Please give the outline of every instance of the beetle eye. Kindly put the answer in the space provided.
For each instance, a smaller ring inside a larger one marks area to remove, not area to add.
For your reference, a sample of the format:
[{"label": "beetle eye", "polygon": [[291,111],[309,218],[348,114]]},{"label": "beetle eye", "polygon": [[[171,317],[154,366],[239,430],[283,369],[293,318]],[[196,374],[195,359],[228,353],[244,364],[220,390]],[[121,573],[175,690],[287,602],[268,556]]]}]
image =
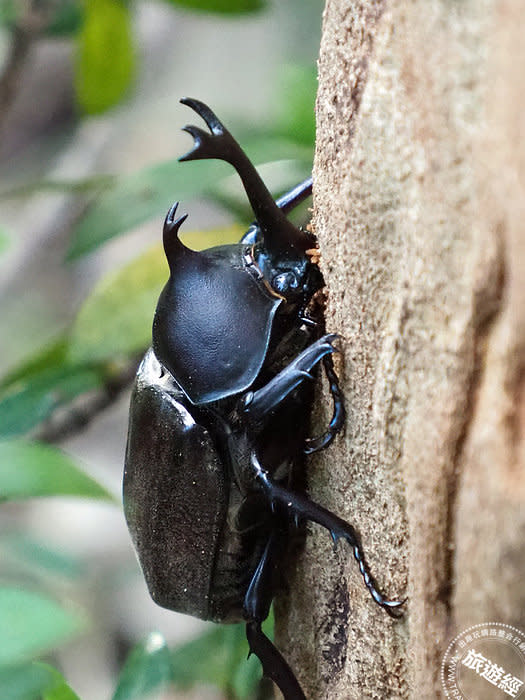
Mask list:
[{"label": "beetle eye", "polygon": [[281,293],[285,293],[290,290],[294,290],[298,288],[299,284],[297,277],[293,271],[289,271],[278,274],[274,277],[272,281],[272,287],[276,292]]}]

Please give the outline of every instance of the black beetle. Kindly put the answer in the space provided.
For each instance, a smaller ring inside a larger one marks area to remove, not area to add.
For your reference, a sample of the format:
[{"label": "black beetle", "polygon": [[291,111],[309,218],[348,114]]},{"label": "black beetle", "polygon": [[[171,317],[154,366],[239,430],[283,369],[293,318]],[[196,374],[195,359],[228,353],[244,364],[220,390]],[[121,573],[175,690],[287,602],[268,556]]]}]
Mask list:
[{"label": "black beetle", "polygon": [[[335,543],[340,537],[350,544],[366,585],[375,601],[394,617],[403,601],[389,601],[380,593],[369,571],[355,528],[304,495],[304,456],[325,448],[344,425],[343,399],[332,361],[337,335],[322,333],[322,320],[312,317],[312,298],[325,284],[316,261],[316,237],[290,223],[285,214],[311,193],[311,178],[275,202],[245,153],[212,111],[196,99],[183,99],[208,125],[210,133],[192,125],[184,128],[195,139],[193,149],[179,160],[218,158],[229,162],[239,174],[257,220],[238,244],[218,246],[198,253],[187,248],[177,236],[185,215],[175,219],[177,203],[168,211],[162,237],[171,275],[160,297],[153,322],[153,345],[140,365],[132,397],[124,479],[125,516],[151,596],[160,606],[217,622],[245,621],[250,650],[260,658],[264,674],[274,680],[287,700],[306,698],[287,662],[261,630],[261,622],[267,617],[291,535],[302,521],[313,521],[328,529]],[[333,417],[324,435],[308,439],[307,430],[313,399],[313,378],[320,363],[328,380],[334,405]]]}]

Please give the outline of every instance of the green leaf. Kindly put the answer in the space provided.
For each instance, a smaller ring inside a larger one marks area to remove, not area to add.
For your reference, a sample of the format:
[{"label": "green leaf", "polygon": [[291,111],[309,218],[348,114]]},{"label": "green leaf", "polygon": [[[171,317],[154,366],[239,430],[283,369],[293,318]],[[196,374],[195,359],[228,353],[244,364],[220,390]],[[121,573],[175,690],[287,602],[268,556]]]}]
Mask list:
[{"label": "green leaf", "polygon": [[75,84],[77,100],[83,112],[90,114],[99,113],[114,105],[124,96],[130,85],[134,74],[135,64],[130,11],[123,0],[89,0],[85,7],[85,20],[78,38],[78,52],[76,65]]},{"label": "green leaf", "polygon": [[79,700],[79,698],[67,684],[62,675],[55,669],[49,665],[38,662],[0,668],[0,697],[6,700]]},{"label": "green leaf", "polygon": [[78,580],[85,572],[85,567],[78,557],[59,549],[51,547],[48,543],[41,542],[26,534],[18,533],[0,534],[0,557],[3,575],[22,577],[29,575],[34,578],[51,577],[69,580]]},{"label": "green leaf", "polygon": [[121,672],[115,692],[112,700],[129,700],[142,699],[156,691],[164,689],[170,682],[172,677],[171,654],[162,636],[153,632],[145,642],[136,646],[130,653]]},{"label": "green leaf", "polygon": [[86,195],[102,193],[114,184],[118,178],[118,176],[107,174],[101,174],[93,176],[71,180],[41,179],[20,184],[14,186],[5,190],[0,191],[0,199],[23,198],[39,192],[62,193]]},{"label": "green leaf", "polygon": [[64,365],[67,354],[67,347],[68,341],[66,336],[60,334],[48,343],[36,350],[34,354],[25,359],[1,378],[0,383],[0,398],[3,392],[17,382],[36,377],[41,373],[46,370],[59,368]]},{"label": "green leaf", "polygon": [[24,435],[45,419],[60,406],[68,402],[78,395],[100,387],[103,381],[100,371],[89,368],[64,365],[42,370],[34,374],[29,374],[17,381],[11,383],[0,391],[0,437],[11,437]]},{"label": "green leaf", "polygon": [[13,26],[18,18],[19,13],[21,10],[21,8],[16,6],[15,0],[0,0],[0,26],[5,26],[9,27]]},{"label": "green leaf", "polygon": [[2,378],[0,382],[0,438],[24,435],[46,418],[57,408],[71,400],[81,393],[99,388],[103,383],[105,370],[93,368],[74,366],[67,363],[68,341],[65,336],[61,335],[48,345],[41,348]]},{"label": "green leaf", "polygon": [[314,147],[316,133],[315,102],[317,90],[317,66],[289,65],[283,68],[281,79],[281,91],[284,98],[279,102],[283,107],[278,119],[277,131],[283,136],[299,144]]},{"label": "green leaf", "polygon": [[[111,274],[100,282],[79,312],[72,328],[70,338],[70,360],[77,363],[98,362],[124,355],[130,355],[145,349],[151,342],[151,327],[153,315],[160,292],[167,280],[169,272],[164,252],[159,244],[117,272]],[[239,227],[186,234],[181,238],[191,248],[201,248],[239,240],[242,233]]]},{"label": "green leaf", "polygon": [[72,362],[93,362],[135,353],[146,348],[151,343],[151,327],[154,310],[161,290],[168,277],[168,266],[161,246],[156,246],[117,272],[112,273],[98,284],[77,315],[70,334],[70,358]]},{"label": "green leaf", "polygon": [[46,35],[54,37],[66,37],[78,32],[82,25],[84,18],[84,8],[82,0],[61,0],[55,8],[51,19],[46,28]]},{"label": "green leaf", "polygon": [[7,587],[0,587],[0,629],[2,633],[0,648],[0,666],[17,664],[36,655],[50,652],[80,632],[85,625],[85,621],[78,611],[66,609],[55,601],[39,593]]},{"label": "green leaf", "polygon": [[223,14],[236,14],[256,11],[266,7],[266,0],[165,0],[170,4],[194,10]]},{"label": "green leaf", "polygon": [[49,666],[44,666],[49,670],[50,678],[50,683],[48,688],[43,689],[42,700],[80,700],[78,696],[67,683],[63,676],[55,669]]},{"label": "green leaf", "polygon": [[172,669],[174,686],[182,689],[186,689],[198,683],[204,683],[219,687],[226,695],[243,700],[253,695],[262,674],[261,666],[255,655],[247,659],[249,648],[246,640],[244,624],[219,626],[174,650],[172,654]]},{"label": "green leaf", "polygon": [[0,441],[0,501],[47,496],[64,495],[112,501],[116,500],[103,487],[90,477],[78,469],[71,459],[57,449],[48,445],[17,440]]},{"label": "green leaf", "polygon": [[195,168],[184,168],[176,159],[146,168],[136,173],[121,177],[117,183],[98,198],[73,230],[72,241],[68,254],[68,259],[74,259],[91,251],[118,234],[128,231],[144,221],[155,216],[159,218],[159,232],[161,227],[161,220],[173,202],[175,191],[179,199],[186,199],[193,195],[204,192],[217,178],[221,172],[226,174],[227,168],[222,163],[212,163],[209,169],[205,168],[203,163],[197,163]]},{"label": "green leaf", "polygon": [[[232,171],[225,163],[205,161],[186,163],[171,160],[120,178],[95,201],[73,231],[71,244],[67,259],[73,259],[92,251],[113,237],[128,231],[152,217],[158,217],[160,232],[162,218],[173,202],[175,195],[180,200],[186,200],[193,196],[213,196],[216,184],[222,177],[230,175]],[[289,159],[297,159],[311,168],[312,149],[282,140],[259,135],[251,140],[243,138],[243,144],[251,159],[255,162]]]}]

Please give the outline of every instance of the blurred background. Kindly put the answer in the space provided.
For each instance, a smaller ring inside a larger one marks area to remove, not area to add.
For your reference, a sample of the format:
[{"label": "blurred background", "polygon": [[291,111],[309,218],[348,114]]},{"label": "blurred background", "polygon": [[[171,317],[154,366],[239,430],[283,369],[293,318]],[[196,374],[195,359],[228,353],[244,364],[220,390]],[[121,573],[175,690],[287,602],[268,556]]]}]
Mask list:
[{"label": "blurred background", "polygon": [[254,657],[248,662],[243,626],[214,626],[157,608],[149,598],[125,527],[120,496],[130,387],[140,357],[149,345],[153,310],[168,273],[160,244],[163,217],[174,199],[189,216],[185,226],[186,243],[195,249],[238,239],[251,220],[245,198],[231,167],[215,161],[178,164],[177,158],[191,148],[191,138],[179,129],[187,123],[200,123],[199,117],[178,102],[181,96],[197,97],[211,106],[246,149],[276,197],[310,174],[315,128],[316,63],[323,3],[319,0],[157,0],[0,0],[0,700],[126,700],[132,698],[264,698],[272,690],[259,682],[260,666]]}]

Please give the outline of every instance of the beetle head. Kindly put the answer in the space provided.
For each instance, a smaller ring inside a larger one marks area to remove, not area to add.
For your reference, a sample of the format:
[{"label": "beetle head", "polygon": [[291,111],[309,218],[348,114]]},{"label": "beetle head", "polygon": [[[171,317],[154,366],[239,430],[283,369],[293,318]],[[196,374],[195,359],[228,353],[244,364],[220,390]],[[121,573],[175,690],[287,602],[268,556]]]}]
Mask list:
[{"label": "beetle head", "polygon": [[[297,228],[290,222],[286,220],[287,226],[272,230],[272,235],[265,234],[258,222],[254,222],[243,238],[241,242],[251,244],[250,252],[254,262],[272,293],[283,299],[291,306],[306,306],[315,292],[323,286],[323,279],[314,256],[316,242],[314,236],[305,231]],[[293,229],[294,238],[289,237],[290,229]]]}]

